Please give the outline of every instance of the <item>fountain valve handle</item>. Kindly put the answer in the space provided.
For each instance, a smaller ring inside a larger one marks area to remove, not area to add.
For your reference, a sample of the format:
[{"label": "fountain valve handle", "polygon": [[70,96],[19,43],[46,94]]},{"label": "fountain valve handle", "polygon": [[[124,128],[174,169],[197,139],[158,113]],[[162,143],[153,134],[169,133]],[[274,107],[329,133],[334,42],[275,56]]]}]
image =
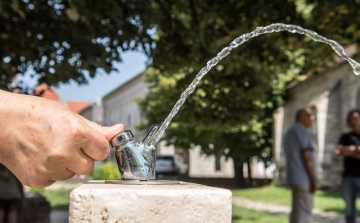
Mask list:
[{"label": "fountain valve handle", "polygon": [[124,145],[128,143],[133,141],[133,136],[134,138],[133,132],[132,134],[131,130],[126,130],[125,132],[119,135],[117,135],[112,139],[110,141],[111,145],[117,150],[121,149]]}]

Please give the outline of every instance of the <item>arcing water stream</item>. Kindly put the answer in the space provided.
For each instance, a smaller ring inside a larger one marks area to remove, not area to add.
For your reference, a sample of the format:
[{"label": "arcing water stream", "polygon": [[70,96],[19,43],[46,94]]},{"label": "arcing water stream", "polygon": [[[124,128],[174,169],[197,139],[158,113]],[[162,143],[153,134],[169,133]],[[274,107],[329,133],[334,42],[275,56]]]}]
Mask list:
[{"label": "arcing water stream", "polygon": [[309,37],[318,42],[322,42],[330,45],[337,54],[344,59],[348,61],[356,75],[360,75],[360,64],[348,57],[345,53],[344,47],[339,44],[333,40],[330,40],[310,30],[308,30],[296,25],[292,25],[277,23],[262,27],[258,27],[253,31],[249,33],[244,34],[235,39],[229,46],[224,48],[218,55],[209,61],[208,61],[206,66],[201,69],[192,82],[188,87],[181,95],[180,99],[178,100],[168,116],[157,130],[153,135],[149,141],[149,145],[156,145],[161,138],[170,123],[172,119],[177,113],[180,108],[184,103],[186,99],[195,89],[197,85],[205,74],[223,58],[229,54],[231,50],[241,45],[252,38],[263,34],[283,31],[287,31],[293,33],[297,33],[305,35]]}]

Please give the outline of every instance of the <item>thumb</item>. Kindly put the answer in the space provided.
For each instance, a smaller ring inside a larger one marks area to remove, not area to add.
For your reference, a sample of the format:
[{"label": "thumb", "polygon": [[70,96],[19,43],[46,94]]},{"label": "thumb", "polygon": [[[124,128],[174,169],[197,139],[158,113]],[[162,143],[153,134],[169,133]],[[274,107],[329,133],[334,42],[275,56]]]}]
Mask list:
[{"label": "thumb", "polygon": [[110,127],[104,127],[98,124],[80,116],[85,122],[86,124],[94,129],[100,133],[109,141],[113,138],[116,134],[124,132],[124,126],[125,125],[121,124],[114,125]]},{"label": "thumb", "polygon": [[119,124],[109,127],[101,127],[101,132],[105,138],[109,141],[116,135],[119,133],[120,133],[124,132],[124,128],[123,124]]}]

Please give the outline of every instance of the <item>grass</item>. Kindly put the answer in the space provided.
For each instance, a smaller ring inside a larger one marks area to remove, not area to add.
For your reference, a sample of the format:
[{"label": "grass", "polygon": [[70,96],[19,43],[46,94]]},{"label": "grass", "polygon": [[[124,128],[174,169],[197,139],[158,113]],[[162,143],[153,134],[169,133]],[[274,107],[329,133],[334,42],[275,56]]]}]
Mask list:
[{"label": "grass", "polygon": [[234,189],[232,190],[233,196],[236,196],[245,198],[256,201],[260,201],[277,204],[280,205],[284,205],[289,206],[291,203],[291,194],[289,189],[277,187],[272,185],[261,187],[256,188],[242,189]]},{"label": "grass", "polygon": [[[283,187],[279,187],[272,185],[262,187],[246,189],[232,189],[233,196],[243,197],[255,201],[261,201],[280,205],[291,206],[291,193],[290,189]],[[314,207],[319,210],[326,211],[331,211],[339,213],[344,214],[345,206],[341,193],[338,191],[320,191],[322,190],[316,192],[314,202]],[[356,206],[360,208],[360,201],[358,198]],[[360,212],[357,214],[360,215]]]},{"label": "grass", "polygon": [[37,192],[43,195],[47,200],[50,204],[52,210],[69,210],[70,192],[73,190],[67,190],[63,189],[57,190],[52,190],[36,189],[32,189],[29,191],[33,192]]},{"label": "grass", "polygon": [[256,211],[251,210],[236,206],[233,206],[232,213],[232,223],[287,223],[288,221],[288,217],[286,216],[280,216],[271,214],[266,212]]}]

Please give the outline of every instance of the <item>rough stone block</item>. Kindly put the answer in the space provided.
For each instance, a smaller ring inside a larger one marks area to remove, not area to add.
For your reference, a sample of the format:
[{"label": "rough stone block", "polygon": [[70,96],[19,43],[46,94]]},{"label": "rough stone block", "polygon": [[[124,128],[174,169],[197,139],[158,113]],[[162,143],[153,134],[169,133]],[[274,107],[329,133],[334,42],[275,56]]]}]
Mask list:
[{"label": "rough stone block", "polygon": [[112,184],[106,184],[102,181],[93,181],[76,188],[71,193],[70,198],[69,223],[87,223],[89,222],[98,223],[102,222],[117,223],[133,222],[140,223],[144,222],[149,223],[184,223],[206,223],[210,222],[223,223],[231,222],[232,210],[232,194],[230,190],[190,183],[180,182],[180,184],[170,185],[134,185]]}]

